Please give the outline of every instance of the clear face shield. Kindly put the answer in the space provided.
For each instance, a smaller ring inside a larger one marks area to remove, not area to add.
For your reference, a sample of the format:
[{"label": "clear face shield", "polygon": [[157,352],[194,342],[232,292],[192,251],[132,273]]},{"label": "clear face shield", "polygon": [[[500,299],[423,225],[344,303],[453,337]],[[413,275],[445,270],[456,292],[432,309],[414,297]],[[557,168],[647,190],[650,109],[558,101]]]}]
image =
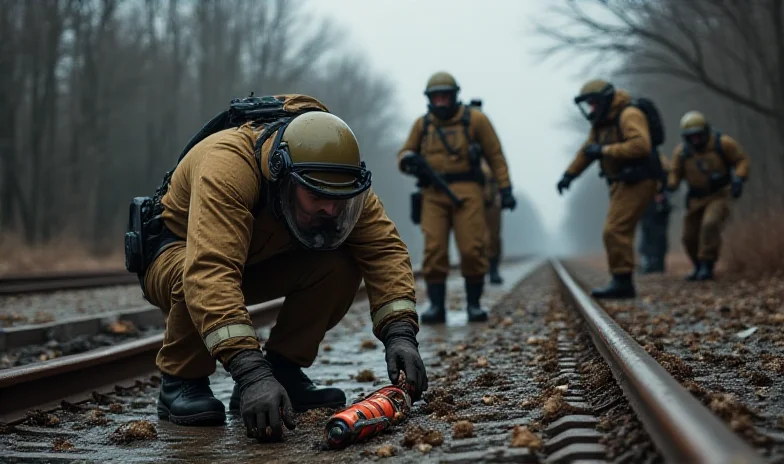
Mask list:
[{"label": "clear face shield", "polygon": [[369,190],[365,189],[360,193],[349,198],[342,198],[338,196],[320,195],[300,181],[293,174],[285,179],[281,188],[281,200],[282,212],[290,231],[308,249],[319,251],[327,251],[336,249],[346,240],[356,224],[363,210]]},{"label": "clear face shield", "polygon": [[593,99],[589,99],[585,100],[579,101],[578,100],[577,105],[583,115],[587,120],[591,121],[595,118],[596,114],[597,102]]}]

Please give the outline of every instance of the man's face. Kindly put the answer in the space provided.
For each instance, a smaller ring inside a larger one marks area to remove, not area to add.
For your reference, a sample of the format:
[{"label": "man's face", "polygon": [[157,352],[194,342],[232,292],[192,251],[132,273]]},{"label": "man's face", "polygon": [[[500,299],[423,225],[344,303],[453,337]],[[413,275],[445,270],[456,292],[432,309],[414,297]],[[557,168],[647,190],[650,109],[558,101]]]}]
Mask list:
[{"label": "man's face", "polygon": [[297,201],[296,210],[296,218],[298,226],[303,229],[311,229],[318,228],[324,225],[326,221],[337,218],[345,205],[345,201],[321,198],[305,188],[297,184],[295,192]]},{"label": "man's face", "polygon": [[430,101],[433,106],[444,107],[449,106],[451,102],[450,93],[448,92],[435,92],[430,95]]}]

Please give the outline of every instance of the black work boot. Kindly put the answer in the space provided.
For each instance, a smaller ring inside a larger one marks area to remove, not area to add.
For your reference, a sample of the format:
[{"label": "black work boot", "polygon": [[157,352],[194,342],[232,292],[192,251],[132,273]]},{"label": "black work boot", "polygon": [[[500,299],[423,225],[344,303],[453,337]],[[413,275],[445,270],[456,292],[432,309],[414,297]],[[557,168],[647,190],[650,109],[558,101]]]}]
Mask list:
[{"label": "black work boot", "polygon": [[645,263],[642,270],[642,274],[663,273],[664,271],[664,259],[657,257],[655,258],[650,258],[646,259]]},{"label": "black work boot", "polygon": [[499,285],[503,283],[503,279],[499,273],[499,260],[496,258],[489,260],[489,279],[491,284]]},{"label": "black work boot", "polygon": [[421,315],[420,319],[421,323],[425,324],[446,323],[445,293],[446,289],[445,283],[427,283],[427,291],[430,302],[430,307]]},{"label": "black work boot", "polygon": [[[293,408],[297,412],[304,412],[311,409],[324,408],[338,408],[346,405],[346,394],[340,389],[332,387],[322,388],[317,388],[308,376],[303,372],[302,368],[280,355],[268,351],[265,356],[272,366],[274,378],[285,388]],[[232,411],[240,409],[240,396],[238,387],[235,383],[229,407]]]},{"label": "black work boot", "polygon": [[614,299],[633,298],[637,295],[632,281],[632,277],[631,273],[626,273],[624,274],[615,274],[612,276],[612,280],[608,286],[594,289],[592,290],[591,294],[594,298],[601,299]]},{"label": "black work boot", "polygon": [[488,320],[488,313],[481,308],[480,301],[483,291],[484,282],[482,281],[476,283],[465,283],[466,297],[468,320],[470,322],[483,322]]},{"label": "black work boot", "polygon": [[159,419],[166,419],[175,424],[194,426],[218,425],[225,422],[225,408],[222,402],[215,397],[209,385],[209,378],[205,377],[197,379],[185,379],[162,373],[157,409]]},{"label": "black work boot", "polygon": [[714,266],[714,262],[705,260],[700,262],[699,268],[694,279],[698,281],[712,280],[714,279],[713,270]]},{"label": "black work boot", "polygon": [[690,281],[695,281],[697,280],[697,276],[699,272],[700,268],[700,264],[697,262],[693,262],[694,268],[691,273],[690,273],[685,276],[685,280]]}]

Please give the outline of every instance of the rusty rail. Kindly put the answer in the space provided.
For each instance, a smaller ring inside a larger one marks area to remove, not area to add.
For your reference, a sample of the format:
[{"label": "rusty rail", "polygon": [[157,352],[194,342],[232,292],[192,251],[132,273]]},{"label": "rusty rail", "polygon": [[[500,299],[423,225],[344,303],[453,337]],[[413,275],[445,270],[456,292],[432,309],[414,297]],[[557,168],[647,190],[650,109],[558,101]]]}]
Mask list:
[{"label": "rusty rail", "polygon": [[711,463],[759,463],[764,462],[757,453],[684,388],[598,305],[584,292],[559,261],[552,259],[551,263],[567,296],[584,319],[589,333],[598,350],[610,366],[614,376],[647,431],[668,462]]},{"label": "rusty rail", "polygon": [[36,274],[23,274],[0,277],[0,295],[54,291],[70,289],[100,287],[105,286],[138,284],[138,278],[124,269],[118,270],[88,271],[74,271],[52,272]]}]

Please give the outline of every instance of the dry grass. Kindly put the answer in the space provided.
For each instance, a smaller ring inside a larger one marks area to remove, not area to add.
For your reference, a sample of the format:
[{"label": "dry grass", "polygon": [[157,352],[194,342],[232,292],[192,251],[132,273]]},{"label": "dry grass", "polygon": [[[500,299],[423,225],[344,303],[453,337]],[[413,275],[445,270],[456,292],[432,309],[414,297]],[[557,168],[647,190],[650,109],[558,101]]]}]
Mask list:
[{"label": "dry grass", "polygon": [[26,245],[20,237],[8,235],[0,235],[0,276],[5,275],[54,271],[73,270],[124,269],[124,252],[118,247],[117,251],[105,256],[95,256],[91,254],[86,246],[75,239],[64,239],[33,248]]},{"label": "dry grass", "polygon": [[752,275],[770,275],[780,272],[784,266],[784,211],[771,211],[754,214],[750,213],[738,218],[730,223],[723,234],[723,240],[722,255],[720,260],[725,268],[735,273],[740,273]]}]

